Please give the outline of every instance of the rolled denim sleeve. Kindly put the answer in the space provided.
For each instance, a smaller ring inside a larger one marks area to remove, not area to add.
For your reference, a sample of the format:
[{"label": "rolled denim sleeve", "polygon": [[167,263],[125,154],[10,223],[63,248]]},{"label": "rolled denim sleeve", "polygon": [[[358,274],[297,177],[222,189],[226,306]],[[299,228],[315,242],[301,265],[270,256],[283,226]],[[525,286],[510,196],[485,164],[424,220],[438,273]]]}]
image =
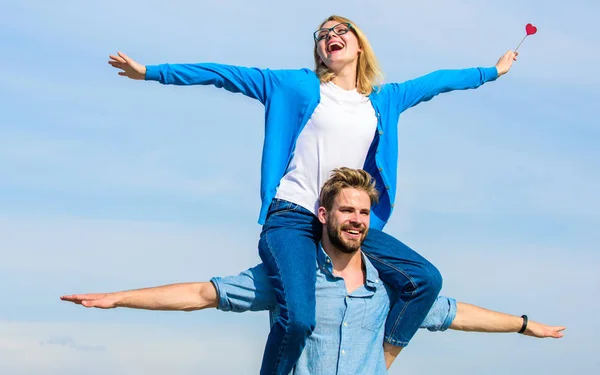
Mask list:
[{"label": "rolled denim sleeve", "polygon": [[262,263],[235,276],[221,277],[214,277],[210,280],[216,288],[219,299],[218,310],[225,311],[239,312],[272,310],[276,304],[276,299],[274,291],[269,281],[265,266]]},{"label": "rolled denim sleeve", "polygon": [[449,328],[456,316],[457,307],[455,299],[442,296],[438,296],[434,304],[419,328],[425,328],[432,332],[437,331],[444,331]]}]

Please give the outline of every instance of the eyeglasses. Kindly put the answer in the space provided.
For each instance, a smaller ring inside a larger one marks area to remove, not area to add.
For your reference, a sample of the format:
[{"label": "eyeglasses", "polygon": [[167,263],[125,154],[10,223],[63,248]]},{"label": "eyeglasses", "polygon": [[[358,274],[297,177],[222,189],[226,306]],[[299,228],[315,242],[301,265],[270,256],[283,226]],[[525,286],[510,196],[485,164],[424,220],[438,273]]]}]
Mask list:
[{"label": "eyeglasses", "polygon": [[323,28],[316,31],[313,34],[315,42],[318,42],[327,38],[332,30],[336,35],[342,35],[346,33],[352,29],[352,25],[349,23],[341,23],[329,28]]}]

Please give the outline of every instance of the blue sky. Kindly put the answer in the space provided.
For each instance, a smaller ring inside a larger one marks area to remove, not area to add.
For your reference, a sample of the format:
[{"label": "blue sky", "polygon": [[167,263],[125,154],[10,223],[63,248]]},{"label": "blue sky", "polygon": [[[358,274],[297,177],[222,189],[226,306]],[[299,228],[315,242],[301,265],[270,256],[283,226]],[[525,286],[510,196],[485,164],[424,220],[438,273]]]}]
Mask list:
[{"label": "blue sky", "polygon": [[469,302],[568,328],[562,340],[538,340],[518,335],[419,332],[389,373],[547,374],[590,373],[600,366],[594,343],[600,326],[592,313],[600,308],[597,245],[600,241],[600,124],[597,108],[599,94],[600,32],[595,15],[600,14],[600,5],[592,1],[465,1],[381,2],[347,1],[342,3],[245,1],[145,1],[0,1],[0,72],[0,249],[0,367],[2,374],[131,374],[257,373],[268,326],[267,314],[239,314],[214,312],[174,313],[125,310],[89,310],[61,302],[57,297],[69,293],[119,290],[233,274],[260,261],[257,254],[260,156],[263,132],[263,110],[258,102],[211,87],[165,87],[153,82],[136,82],[119,77],[106,60],[119,49],[144,64],[209,61],[272,68],[311,67],[312,30],[330,13],[342,14],[355,20],[369,36],[389,81],[403,81],[438,69],[493,65],[505,51],[517,46],[529,21],[540,30],[521,45],[519,58],[509,74],[474,91],[447,93],[403,113],[399,123],[399,186],[395,212],[386,229],[433,261],[444,274],[444,294]]}]

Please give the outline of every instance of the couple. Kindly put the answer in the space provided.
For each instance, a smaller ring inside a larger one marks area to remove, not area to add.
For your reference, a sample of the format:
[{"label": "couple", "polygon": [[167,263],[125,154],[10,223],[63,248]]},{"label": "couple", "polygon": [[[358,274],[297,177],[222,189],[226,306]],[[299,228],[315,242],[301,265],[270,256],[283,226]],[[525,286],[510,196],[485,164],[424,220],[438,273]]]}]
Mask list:
[{"label": "couple", "polygon": [[[429,313],[443,310],[437,306],[454,306],[452,300],[438,295],[442,285],[442,277],[436,267],[403,243],[382,231],[393,210],[397,183],[398,135],[397,123],[402,112],[441,93],[457,90],[474,89],[508,72],[517,55],[510,50],[500,58],[495,66],[454,70],[441,70],[401,83],[381,83],[381,72],[374,53],[365,35],[357,25],[344,17],[330,16],[313,32],[315,69],[278,70],[250,68],[213,63],[142,65],[122,53],[111,57],[110,64],[120,70],[119,75],[138,80],[154,80],[162,84],[185,85],[212,85],[256,99],[265,106],[265,132],[261,168],[261,204],[259,223],[263,225],[258,248],[278,312],[272,323],[263,358],[260,374],[289,374],[303,353],[306,341],[315,331],[317,299],[315,295],[317,278],[314,267],[318,260],[321,226],[318,215],[320,190],[334,168],[344,167],[366,170],[376,182],[379,199],[370,212],[370,230],[363,240],[361,250],[393,293],[384,330],[384,350],[392,359],[407,345]],[[223,141],[227,142],[227,133],[223,133]]]},{"label": "couple", "polygon": [[[372,178],[366,171],[358,169],[340,168],[333,171],[321,190],[317,219],[322,225],[321,242],[316,255],[317,260],[313,269],[316,274],[316,311],[317,323],[294,369],[294,375],[327,374],[385,374],[395,358],[383,350],[384,328],[394,291],[380,280],[377,269],[361,249],[370,227],[371,208],[380,197]],[[280,313],[274,291],[263,263],[234,276],[221,278],[213,277],[209,282],[185,283],[112,293],[62,296],[63,300],[80,304],[86,307],[107,308],[123,307],[154,310],[178,310],[189,311],[210,308],[238,312],[269,310],[273,322]],[[466,331],[497,332],[517,332],[536,337],[562,337],[563,327],[553,327],[527,320],[527,316],[517,317],[450,300],[452,305],[436,304],[420,326],[432,331],[443,331],[448,328]]]}]

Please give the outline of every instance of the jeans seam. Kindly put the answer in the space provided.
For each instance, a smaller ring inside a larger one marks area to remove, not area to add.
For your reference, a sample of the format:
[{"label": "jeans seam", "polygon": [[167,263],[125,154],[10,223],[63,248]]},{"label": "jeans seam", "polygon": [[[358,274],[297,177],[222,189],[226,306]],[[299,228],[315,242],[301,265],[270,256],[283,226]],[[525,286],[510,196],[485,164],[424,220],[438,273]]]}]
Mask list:
[{"label": "jeans seam", "polygon": [[295,211],[301,206],[297,204],[290,202],[288,203],[293,206],[291,206],[291,207],[279,209],[280,203],[281,202],[277,202],[276,204],[276,208],[267,213],[268,214],[267,221],[269,217],[276,216],[280,214]]},{"label": "jeans seam", "polygon": [[[414,289],[410,294],[410,298],[404,305],[398,316],[394,322],[389,334],[391,336],[393,336],[398,326],[400,320],[402,319],[407,307],[412,300],[417,289],[417,285],[409,275],[402,270],[396,267],[392,264],[390,264],[382,260],[375,256],[365,253],[365,255],[374,261],[385,265],[395,270],[399,273],[403,275],[412,285]],[[392,341],[397,342],[403,343],[405,347],[407,342],[394,340]]]},{"label": "jeans seam", "polygon": [[[278,353],[275,360],[274,373],[275,375],[280,365],[280,360],[282,356],[283,352],[288,340],[288,331],[286,330]],[[280,269],[280,265],[278,264],[277,259],[274,255],[271,249],[271,245],[269,244],[269,240],[267,235],[265,232],[265,241],[270,254],[273,259],[273,261],[276,265],[278,270]],[[285,294],[285,287],[283,284],[283,278],[281,278],[283,298],[287,306],[287,300]],[[288,319],[289,317],[289,310],[288,312]]]},{"label": "jeans seam", "polygon": [[384,341],[394,346],[403,347],[404,347],[408,346],[408,342],[394,339],[393,337],[386,335],[385,334]]}]

